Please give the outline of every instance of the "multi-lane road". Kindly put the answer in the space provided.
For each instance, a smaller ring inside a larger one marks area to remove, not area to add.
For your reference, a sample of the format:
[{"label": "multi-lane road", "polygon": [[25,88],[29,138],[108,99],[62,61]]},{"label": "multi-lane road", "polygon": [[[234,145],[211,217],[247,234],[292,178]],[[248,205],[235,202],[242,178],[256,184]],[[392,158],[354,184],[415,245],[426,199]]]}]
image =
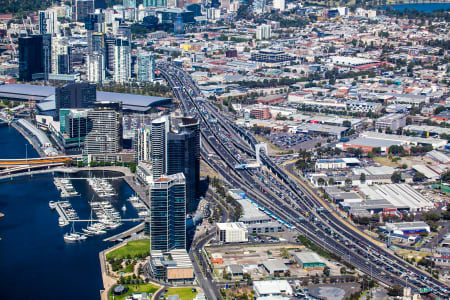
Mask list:
[{"label": "multi-lane road", "polygon": [[161,62],[156,66],[172,88],[175,96],[180,102],[184,114],[195,115],[200,121],[202,136],[202,158],[232,186],[243,190],[256,202],[265,209],[270,211],[271,215],[291,229],[297,231],[324,249],[335,254],[374,279],[383,283],[388,286],[399,284],[403,286],[409,286],[416,291],[423,287],[432,287],[435,294],[446,299],[445,286],[440,282],[421,270],[407,263],[394,255],[390,250],[344,221],[304,182],[294,177],[272,161],[268,155],[261,153],[261,159],[267,169],[241,170],[235,170],[234,165],[246,163],[249,158],[255,157],[255,148],[257,141],[248,131],[234,124],[232,120],[225,114],[221,112],[212,104],[204,99],[199,89],[188,73],[171,63]]}]

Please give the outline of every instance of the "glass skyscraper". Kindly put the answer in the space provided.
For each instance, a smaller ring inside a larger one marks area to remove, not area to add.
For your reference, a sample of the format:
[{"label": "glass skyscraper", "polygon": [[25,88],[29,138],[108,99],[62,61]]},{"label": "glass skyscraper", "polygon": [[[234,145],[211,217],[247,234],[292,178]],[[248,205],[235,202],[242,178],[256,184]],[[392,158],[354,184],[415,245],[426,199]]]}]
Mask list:
[{"label": "glass skyscraper", "polygon": [[32,36],[20,37],[18,41],[19,55],[19,76],[20,80],[25,81],[31,81],[33,78],[33,74],[44,73],[43,52],[43,35],[30,35]]},{"label": "glass skyscraper", "polygon": [[151,129],[151,156],[153,175],[153,179],[155,180],[159,178],[164,174],[167,174],[167,142],[170,125],[169,120],[167,116],[163,116],[163,117],[156,119],[152,122]]},{"label": "glass skyscraper", "polygon": [[186,180],[186,204],[188,213],[196,210],[196,200],[199,194],[200,168],[200,150],[198,125],[198,121],[194,118],[183,118],[178,133],[169,133],[168,138],[168,149],[167,154],[168,158],[167,173],[168,174],[184,173]]},{"label": "glass skyscraper", "polygon": [[173,175],[163,176],[153,181],[150,186],[150,225],[151,251],[161,251],[166,252],[173,249],[186,249],[186,209],[185,178],[181,172]]}]

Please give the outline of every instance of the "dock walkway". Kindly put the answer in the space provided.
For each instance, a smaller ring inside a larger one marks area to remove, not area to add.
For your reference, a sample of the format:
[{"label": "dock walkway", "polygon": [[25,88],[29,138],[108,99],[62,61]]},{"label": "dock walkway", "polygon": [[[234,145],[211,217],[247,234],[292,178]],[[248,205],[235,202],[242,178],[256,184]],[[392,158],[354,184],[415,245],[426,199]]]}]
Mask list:
[{"label": "dock walkway", "polygon": [[129,229],[123,232],[110,237],[104,239],[103,241],[108,242],[114,242],[120,239],[123,239],[127,237],[133,235],[131,234],[137,233],[143,230],[144,230],[145,225],[144,221],[136,226]]},{"label": "dock walkway", "polygon": [[66,226],[69,225],[68,217],[67,216],[65,212],[60,205],[60,204],[58,201],[56,204],[56,210],[61,218],[63,219],[64,225],[62,226]]}]

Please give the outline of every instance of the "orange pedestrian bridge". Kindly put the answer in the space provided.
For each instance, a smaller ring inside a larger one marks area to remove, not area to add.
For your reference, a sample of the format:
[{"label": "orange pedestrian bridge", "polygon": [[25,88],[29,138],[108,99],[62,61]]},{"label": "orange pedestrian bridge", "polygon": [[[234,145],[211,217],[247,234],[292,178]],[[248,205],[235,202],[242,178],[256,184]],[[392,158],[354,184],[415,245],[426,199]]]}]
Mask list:
[{"label": "orange pedestrian bridge", "polygon": [[56,156],[52,157],[48,157],[16,159],[0,159],[0,168],[6,168],[31,166],[48,165],[62,165],[66,162],[71,160],[75,157],[73,156]]}]

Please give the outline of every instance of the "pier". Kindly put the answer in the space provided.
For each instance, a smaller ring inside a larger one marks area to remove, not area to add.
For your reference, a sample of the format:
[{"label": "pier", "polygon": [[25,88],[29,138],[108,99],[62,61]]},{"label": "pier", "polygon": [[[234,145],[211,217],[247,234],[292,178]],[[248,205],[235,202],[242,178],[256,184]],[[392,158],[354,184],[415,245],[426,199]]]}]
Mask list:
[{"label": "pier", "polygon": [[150,209],[149,200],[149,198],[147,194],[148,189],[144,186],[140,185],[137,185],[134,181],[132,176],[125,176],[124,179],[126,182],[130,187],[147,207],[147,209]]},{"label": "pier", "polygon": [[69,225],[69,219],[64,210],[60,205],[60,204],[58,201],[56,204],[56,210],[61,218],[63,219],[63,223],[62,227],[65,226]]},{"label": "pier", "polygon": [[[61,190],[61,197],[63,198],[79,196],[79,193],[77,193],[71,184],[65,184],[61,178],[54,178],[54,183],[57,189],[60,190]],[[70,179],[64,178],[64,180],[68,180]],[[69,185],[69,189],[68,187]]]},{"label": "pier", "polygon": [[103,241],[108,242],[114,242],[118,240],[126,238],[136,233],[143,231],[145,226],[145,223],[143,222],[134,227],[131,228],[123,232],[110,237],[104,239]]}]

